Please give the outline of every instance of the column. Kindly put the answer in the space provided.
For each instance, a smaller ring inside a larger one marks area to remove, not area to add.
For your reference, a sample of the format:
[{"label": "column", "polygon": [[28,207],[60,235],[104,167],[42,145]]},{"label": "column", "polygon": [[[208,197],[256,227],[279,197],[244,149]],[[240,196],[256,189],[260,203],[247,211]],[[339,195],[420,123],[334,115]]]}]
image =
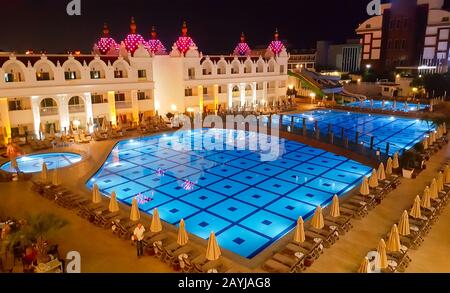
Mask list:
[{"label": "column", "polygon": [[214,101],[214,110],[216,115],[217,115],[219,102],[219,85],[215,84],[217,85],[214,85],[213,89]]},{"label": "column", "polygon": [[228,84],[228,108],[232,108],[233,100],[233,94],[232,92],[233,86],[232,84]]},{"label": "column", "polygon": [[136,90],[132,90],[131,92],[131,96],[132,112],[133,122],[138,123],[139,123],[139,107],[137,93],[139,92]]},{"label": "column", "polygon": [[39,96],[32,96],[31,99],[31,106],[33,115],[34,127],[34,132],[37,139],[40,139],[40,123],[41,125],[40,113]]},{"label": "column", "polygon": [[245,87],[245,83],[241,83],[239,84],[240,96],[240,104],[242,108],[245,104],[246,98]]},{"label": "column", "polygon": [[84,93],[86,120],[86,124],[88,131],[88,133],[92,133],[93,131],[93,111],[92,102],[91,93]]},{"label": "column", "polygon": [[0,109],[1,127],[5,127],[5,131],[6,137],[3,138],[6,145],[11,137],[11,127],[10,123],[9,114],[8,99],[6,98],[0,98]]},{"label": "column", "polygon": [[268,83],[269,82],[265,81],[263,83],[263,100],[262,98],[265,107],[266,104],[267,106],[268,100],[268,92],[267,94],[268,87]]},{"label": "column", "polygon": [[199,112],[202,113],[203,113],[204,98],[203,91],[203,86],[201,85],[199,85],[197,89],[198,93],[199,105]]},{"label": "column", "polygon": [[58,98],[58,108],[60,123],[60,131],[69,130],[70,124],[70,120],[68,104],[68,96],[66,95],[59,95]]},{"label": "column", "polygon": [[253,105],[255,105],[257,100],[257,84],[258,83],[254,82],[252,84],[253,89],[252,94],[252,101]]},{"label": "column", "polygon": [[107,93],[109,109],[110,113],[110,121],[112,124],[112,125],[116,126],[117,122],[116,117],[115,96],[115,92],[113,91],[108,91]]}]

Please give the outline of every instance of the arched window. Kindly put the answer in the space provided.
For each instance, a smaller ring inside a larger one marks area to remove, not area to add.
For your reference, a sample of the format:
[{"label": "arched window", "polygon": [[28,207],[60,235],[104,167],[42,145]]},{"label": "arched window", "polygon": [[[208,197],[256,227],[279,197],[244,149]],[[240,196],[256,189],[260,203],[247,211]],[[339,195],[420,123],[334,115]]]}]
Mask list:
[{"label": "arched window", "polygon": [[82,98],[78,96],[73,96],[75,97],[71,97],[68,103],[69,107],[69,113],[77,113],[84,112],[84,102]]},{"label": "arched window", "polygon": [[23,69],[22,71],[22,67],[24,67],[24,65],[18,61],[14,61],[16,62],[9,62],[8,64],[4,65],[4,70],[5,74],[4,79],[5,77],[5,82],[21,82],[25,81],[25,75]]},{"label": "arched window", "polygon": [[240,69],[240,63],[238,61],[234,61],[232,62],[232,66],[231,73],[234,74],[239,74],[240,72],[239,67]]},{"label": "arched window", "polygon": [[39,81],[54,80],[54,76],[53,67],[50,61],[41,60],[41,61],[36,62],[35,67],[34,65],[36,72],[36,80]]},{"label": "arched window", "polygon": [[222,60],[223,61],[219,61],[217,65],[217,73],[218,75],[222,75],[226,74],[226,62]]},{"label": "arched window", "polygon": [[247,60],[245,63],[244,69],[244,73],[252,73],[252,64],[253,66],[252,62]]},{"label": "arched window", "polygon": [[240,95],[240,90],[238,86],[234,86],[232,90],[232,93],[233,97],[239,97]]},{"label": "arched window", "polygon": [[203,75],[211,75],[212,73],[212,65],[210,61],[204,61],[202,65],[202,71]]},{"label": "arched window", "polygon": [[53,98],[44,98],[40,103],[40,112],[41,116],[58,115],[58,106],[56,102]]},{"label": "arched window", "polygon": [[71,60],[73,61],[68,61],[63,64],[64,74],[65,80],[72,80],[81,79],[81,69],[80,71],[81,65],[77,63],[78,62]]},{"label": "arched window", "polygon": [[93,61],[89,64],[90,74],[90,78],[93,79],[104,79],[106,74],[105,71],[105,65],[101,63],[104,63],[100,61]]},{"label": "arched window", "polygon": [[268,72],[275,72],[275,62],[274,60],[270,60],[268,66]]},{"label": "arched window", "polygon": [[256,71],[257,73],[261,73],[264,72],[264,68],[265,64],[264,61],[260,60],[257,63]]},{"label": "arched window", "polygon": [[252,96],[253,90],[252,92],[252,87],[250,85],[246,85],[245,90],[245,95],[248,96]]},{"label": "arched window", "polygon": [[114,65],[114,77],[117,78],[127,78],[128,76],[128,70],[123,61],[119,62],[116,62]]}]

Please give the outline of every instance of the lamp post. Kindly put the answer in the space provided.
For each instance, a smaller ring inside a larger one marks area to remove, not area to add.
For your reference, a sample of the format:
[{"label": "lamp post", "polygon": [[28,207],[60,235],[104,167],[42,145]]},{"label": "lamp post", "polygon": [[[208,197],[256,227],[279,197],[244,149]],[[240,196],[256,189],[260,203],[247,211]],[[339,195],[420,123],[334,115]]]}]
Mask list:
[{"label": "lamp post", "polygon": [[316,95],[314,92],[311,92],[310,94],[311,100],[311,104],[314,104],[315,99]]}]

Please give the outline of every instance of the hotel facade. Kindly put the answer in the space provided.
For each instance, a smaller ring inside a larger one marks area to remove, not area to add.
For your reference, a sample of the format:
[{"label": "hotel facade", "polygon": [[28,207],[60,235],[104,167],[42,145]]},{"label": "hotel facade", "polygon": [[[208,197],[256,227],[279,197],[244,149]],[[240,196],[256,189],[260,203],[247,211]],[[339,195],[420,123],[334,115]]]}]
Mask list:
[{"label": "hotel facade", "polygon": [[147,41],[140,35],[136,33],[136,25],[133,18],[130,25],[131,32],[119,45],[109,35],[109,28],[105,25],[102,38],[95,44],[91,55],[74,54],[62,55],[6,54],[0,55],[0,122],[1,130],[0,134],[5,142],[22,132],[33,133],[38,137],[52,128],[57,132],[66,130],[74,126],[91,130],[94,125],[100,125],[105,121],[115,126],[119,119],[123,122],[138,122],[142,117],[157,114],[195,112],[213,112],[231,108],[251,108],[257,105],[269,105],[281,102],[286,98],[287,84],[288,55],[276,32],[264,56],[253,56],[243,34],[233,53],[227,56],[208,56],[201,53],[190,36],[185,22],[182,28],[182,35],[176,40],[169,53],[157,38],[156,31],[152,30],[151,39]]}]

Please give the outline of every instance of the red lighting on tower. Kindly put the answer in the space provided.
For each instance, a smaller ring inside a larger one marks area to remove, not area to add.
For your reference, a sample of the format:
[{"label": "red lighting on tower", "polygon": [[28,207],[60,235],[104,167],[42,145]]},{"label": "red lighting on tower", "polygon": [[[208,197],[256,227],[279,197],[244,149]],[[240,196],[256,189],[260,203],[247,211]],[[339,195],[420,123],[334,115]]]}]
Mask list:
[{"label": "red lighting on tower", "polygon": [[251,51],[250,47],[248,45],[245,40],[245,36],[243,32],[241,34],[240,41],[237,45],[234,51],[234,55],[245,56],[246,56],[250,55]]},{"label": "red lighting on tower", "polygon": [[147,45],[144,38],[140,35],[136,33],[136,28],[137,28],[134,17],[131,18],[130,29],[130,34],[128,34],[124,41],[125,47],[127,51],[133,54],[141,43],[145,46]]},{"label": "red lighting on tower", "polygon": [[110,37],[109,32],[109,28],[107,23],[105,23],[103,27],[103,37],[101,37],[97,44],[97,46],[101,54],[107,54],[108,51],[112,48],[116,49],[119,47],[118,45],[113,38]]},{"label": "red lighting on tower", "polygon": [[277,28],[274,35],[274,40],[270,43],[269,48],[272,52],[276,55],[280,54],[284,47],[283,43],[278,39],[279,37],[279,33]]},{"label": "red lighting on tower", "polygon": [[176,45],[178,49],[183,55],[188,51],[191,46],[195,46],[195,44],[192,39],[188,35],[188,30],[185,20],[183,23],[182,30],[182,34],[178,39],[176,42]]},{"label": "red lighting on tower", "polygon": [[166,49],[162,43],[157,37],[157,33],[155,28],[153,25],[151,33],[151,38],[147,43],[147,48],[150,53],[155,54],[164,54],[166,53]]}]

